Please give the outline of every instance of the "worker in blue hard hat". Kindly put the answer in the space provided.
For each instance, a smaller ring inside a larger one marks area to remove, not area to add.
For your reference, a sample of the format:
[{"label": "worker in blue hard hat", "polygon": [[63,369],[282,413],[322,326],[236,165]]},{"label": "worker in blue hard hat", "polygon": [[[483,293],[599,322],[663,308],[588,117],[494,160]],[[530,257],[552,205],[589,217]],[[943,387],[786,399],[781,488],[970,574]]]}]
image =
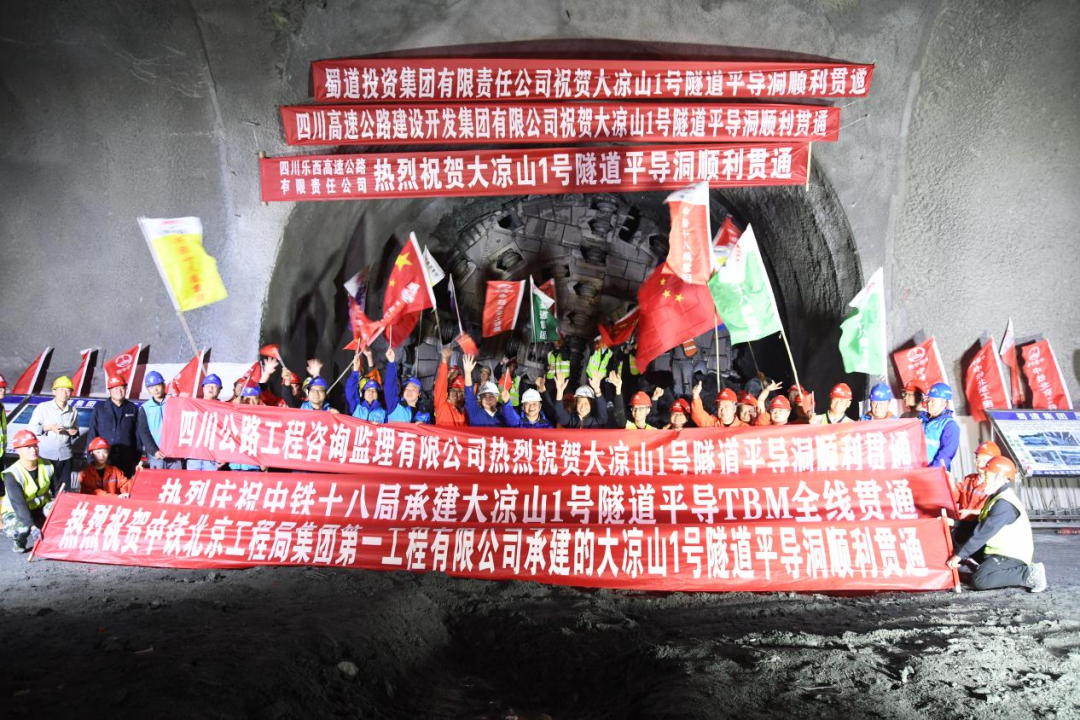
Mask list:
[{"label": "worker in blue hard hat", "polygon": [[960,431],[959,425],[953,417],[953,411],[947,408],[953,395],[951,387],[947,383],[940,382],[934,384],[926,394],[926,410],[919,415],[922,419],[929,465],[945,467],[948,471],[959,447]]},{"label": "worker in blue hard hat", "polygon": [[181,469],[182,460],[167,458],[159,448],[164,412],[164,407],[167,400],[164,377],[158,371],[151,371],[146,376],[144,383],[150,398],[142,404],[139,410],[137,429],[139,441],[152,469]]},{"label": "worker in blue hard hat", "polygon": [[338,411],[334,409],[326,402],[328,385],[325,379],[320,376],[311,377],[311,381],[307,387],[307,400],[301,405],[300,409],[308,410],[329,411],[336,414]]},{"label": "worker in blue hard hat", "polygon": [[380,389],[379,383],[374,379],[368,379],[364,383],[359,395],[359,401],[352,413],[353,417],[372,423],[385,423],[387,419],[387,413],[378,400]]},{"label": "worker in blue hard hat", "polygon": [[[261,389],[255,385],[251,385],[244,387],[241,391],[241,396],[238,404],[243,405],[263,405]],[[232,470],[241,471],[266,471],[268,467],[256,465],[234,462],[230,462],[229,466]]]},{"label": "worker in blue hard hat", "polygon": [[871,389],[870,396],[870,411],[859,418],[863,421],[896,419],[896,415],[892,411],[892,404],[894,397],[890,387],[885,383],[878,383]]},{"label": "worker in blue hard hat", "polygon": [[[220,377],[215,374],[208,374],[203,380],[201,384],[201,399],[208,401],[218,401],[223,385]],[[184,469],[198,471],[212,471],[217,470],[224,464],[211,460],[206,460],[189,458],[184,461]]]},{"label": "worker in blue hard hat", "polygon": [[430,414],[420,412],[418,408],[422,387],[421,381],[415,376],[408,379],[402,388],[400,398],[398,394],[398,378],[395,351],[390,346],[386,352],[387,363],[384,389],[388,412],[387,423],[422,423],[426,420],[430,423]]}]

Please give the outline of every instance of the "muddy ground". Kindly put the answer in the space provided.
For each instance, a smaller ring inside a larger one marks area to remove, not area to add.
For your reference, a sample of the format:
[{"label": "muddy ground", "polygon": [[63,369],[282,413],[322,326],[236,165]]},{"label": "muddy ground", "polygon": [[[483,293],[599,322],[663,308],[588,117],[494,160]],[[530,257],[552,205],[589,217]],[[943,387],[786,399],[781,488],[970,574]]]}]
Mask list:
[{"label": "muddy ground", "polygon": [[522,583],[456,580],[444,576],[301,568],[264,568],[241,571],[175,571],[33,561],[10,553],[5,541],[0,552],[0,715],[19,718],[328,717],[405,718],[711,718],[800,717],[969,718],[1080,718],[1080,537],[1040,532],[1036,551],[1047,564],[1051,590],[1038,596],[1019,590],[837,596],[773,594],[655,594],[571,589]]}]

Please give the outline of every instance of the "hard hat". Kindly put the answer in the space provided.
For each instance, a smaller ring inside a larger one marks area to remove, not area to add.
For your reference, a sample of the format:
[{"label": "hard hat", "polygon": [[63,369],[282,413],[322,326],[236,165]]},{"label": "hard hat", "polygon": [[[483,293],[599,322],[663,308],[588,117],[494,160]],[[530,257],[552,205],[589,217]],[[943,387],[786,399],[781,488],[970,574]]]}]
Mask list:
[{"label": "hard hat", "polygon": [[243,397],[259,397],[261,394],[260,388],[256,385],[250,385],[243,388],[241,395]]},{"label": "hard hat", "polygon": [[757,402],[756,397],[752,394],[746,391],[744,391],[739,395],[738,400],[738,404],[753,406],[756,406]]},{"label": "hard hat", "polygon": [[87,446],[87,452],[93,452],[97,450],[110,450],[110,445],[104,438],[99,436],[94,438]]},{"label": "hard hat", "polygon": [[677,398],[672,404],[669,410],[669,414],[681,413],[686,416],[690,416],[690,407],[686,400],[682,398]]},{"label": "hard hat", "polygon": [[1003,455],[1000,448],[994,441],[986,441],[979,445],[975,453],[977,455],[988,455],[994,457]]},{"label": "hard hat", "polygon": [[419,391],[422,389],[422,384],[421,380],[416,377],[411,377],[406,381],[405,385],[415,385]]},{"label": "hard hat", "polygon": [[3,375],[0,375],[0,388],[7,388],[8,384],[6,380]]},{"label": "hard hat", "polygon": [[802,386],[798,384],[793,384],[788,390],[787,396],[792,397],[797,397],[801,395],[805,396],[811,393]]},{"label": "hard hat", "polygon": [[75,389],[72,380],[67,376],[60,376],[53,382],[52,389],[55,390],[61,388],[65,388],[71,390]]},{"label": "hard hat", "polygon": [[780,409],[791,410],[791,404],[787,397],[780,395],[778,395],[771,400],[768,406],[769,410]]},{"label": "hard hat", "polygon": [[309,384],[309,388],[313,388],[320,387],[324,389],[328,387],[326,380],[319,376],[314,376]]},{"label": "hard hat", "polygon": [[464,376],[459,375],[453,379],[453,380],[450,384],[450,389],[464,389],[465,383]]},{"label": "hard hat", "polygon": [[127,381],[123,377],[119,376],[110,376],[107,381],[107,389],[111,390],[117,387],[125,387],[126,389]]},{"label": "hard hat", "polygon": [[952,388],[947,384],[940,381],[932,386],[927,394],[929,398],[934,398],[938,399],[951,400],[953,396]]},{"label": "hard hat", "polygon": [[834,399],[846,399],[851,400],[853,396],[850,386],[845,383],[839,383],[831,389],[829,398]]},{"label": "hard hat", "polygon": [[498,396],[499,394],[499,388],[494,382],[488,381],[481,386],[478,394],[483,395],[490,394]]},{"label": "hard hat", "polygon": [[221,387],[223,384],[220,378],[215,374],[209,374],[204,379],[201,384],[203,386],[212,385],[216,385]]},{"label": "hard hat", "polygon": [[578,387],[574,394],[575,397],[582,397],[590,399],[594,399],[595,395],[592,389],[587,386],[583,385]]},{"label": "hard hat", "polygon": [[363,386],[362,391],[365,392],[370,389],[373,389],[377,391],[381,389],[379,384],[376,380],[372,379],[368,379]]},{"label": "hard hat", "polygon": [[150,371],[145,378],[144,385],[148,388],[155,385],[164,384],[164,378],[158,371]]},{"label": "hard hat", "polygon": [[542,398],[540,394],[537,390],[530,388],[524,392],[521,398],[521,403],[530,402],[542,402]]},{"label": "hard hat", "polygon": [[29,430],[24,429],[17,432],[14,437],[12,442],[12,446],[17,449],[22,447],[35,446],[39,445],[39,440],[35,434]]},{"label": "hard hat", "polygon": [[870,395],[870,400],[876,402],[889,401],[893,399],[893,395],[890,387],[885,383],[877,383],[872,389]]},{"label": "hard hat", "polygon": [[729,401],[734,403],[738,401],[738,398],[734,390],[730,388],[724,388],[717,396],[716,400],[717,404],[725,401]]},{"label": "hard hat", "polygon": [[652,399],[644,392],[639,390],[631,399],[629,406],[633,408],[639,407],[652,408]]},{"label": "hard hat", "polygon": [[920,392],[926,394],[926,389],[925,384],[917,380],[912,380],[907,383],[904,388],[904,393],[913,393]]},{"label": "hard hat", "polygon": [[987,473],[998,474],[1003,475],[1010,479],[1015,479],[1016,475],[1016,467],[1014,463],[1006,457],[1001,456],[997,456],[990,459],[984,468]]}]

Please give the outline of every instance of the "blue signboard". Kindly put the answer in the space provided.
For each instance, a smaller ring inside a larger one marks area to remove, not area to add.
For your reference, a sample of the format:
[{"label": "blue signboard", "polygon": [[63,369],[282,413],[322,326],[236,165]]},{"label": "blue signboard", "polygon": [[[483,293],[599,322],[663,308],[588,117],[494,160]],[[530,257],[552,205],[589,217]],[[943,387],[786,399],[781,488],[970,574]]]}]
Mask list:
[{"label": "blue signboard", "polygon": [[1080,413],[1069,410],[994,410],[988,411],[996,433],[1004,440],[1024,475],[1028,477],[1049,476],[1080,476]]}]

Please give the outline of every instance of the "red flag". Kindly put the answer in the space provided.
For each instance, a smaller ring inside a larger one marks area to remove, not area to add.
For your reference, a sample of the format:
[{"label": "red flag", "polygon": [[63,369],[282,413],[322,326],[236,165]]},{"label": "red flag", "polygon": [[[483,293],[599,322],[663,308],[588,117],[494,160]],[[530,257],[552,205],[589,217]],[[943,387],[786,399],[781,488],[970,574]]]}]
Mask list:
[{"label": "red flag", "polygon": [[1020,380],[1020,372],[1012,321],[1010,317],[999,351],[1002,360],[1009,369],[1012,406],[1021,407],[1023,400],[1023,392]]},{"label": "red flag", "polygon": [[1021,351],[1024,363],[1023,369],[1032,392],[1031,409],[1072,409],[1072,404],[1068,389],[1056,358],[1048,340],[1044,339],[1037,342],[1022,346]]},{"label": "red flag", "polygon": [[514,381],[509,365],[501,377],[498,384],[499,388],[509,392],[513,387]]},{"label": "red flag", "polygon": [[716,236],[713,241],[713,254],[718,265],[723,265],[744,231],[735,225],[729,214],[724,220]]},{"label": "red flag", "polygon": [[369,319],[352,296],[348,297],[350,321],[353,336],[353,340],[343,349],[363,352],[384,330],[382,324]]},{"label": "red flag", "polygon": [[491,337],[514,329],[525,290],[525,280],[520,281],[488,281],[483,316],[482,337]]},{"label": "red flag", "polygon": [[553,301],[553,303],[549,309],[549,312],[554,316],[558,317],[556,288],[554,279],[550,279],[536,288],[542,293],[543,293]]},{"label": "red flag", "polygon": [[74,388],[73,395],[79,397],[88,395],[88,382],[91,367],[97,352],[97,349],[88,348],[80,351],[81,358],[81,362],[72,379]]},{"label": "red flag", "polygon": [[707,182],[700,182],[669,195],[665,202],[669,204],[671,216],[668,252],[664,272],[675,274],[685,283],[706,284],[714,269],[712,256],[709,211],[709,190]]},{"label": "red flag", "polygon": [[200,385],[205,371],[204,360],[208,350],[203,350],[193,357],[170,382],[167,389],[167,396],[173,396],[198,398]]},{"label": "red flag", "polygon": [[651,361],[664,352],[686,341],[713,330],[718,322],[714,303],[708,286],[685,283],[676,276],[664,273],[661,266],[654,270],[640,287],[638,297],[640,312],[638,327],[637,353],[635,359],[639,372],[643,371]]},{"label": "red flag", "polygon": [[477,345],[473,339],[466,333],[462,333],[453,340],[461,349],[464,355],[476,356],[479,354]]},{"label": "red flag", "polygon": [[1005,384],[998,361],[992,338],[981,347],[972,360],[967,369],[965,379],[965,393],[973,419],[977,422],[984,422],[987,418],[985,410],[992,408],[1006,408],[1010,407],[1005,388]]},{"label": "red flag", "polygon": [[598,329],[602,341],[608,348],[615,348],[629,340],[637,326],[639,319],[639,308],[635,308],[611,325],[599,324]]},{"label": "red flag", "polygon": [[410,237],[396,259],[384,292],[383,305],[383,315],[380,325],[387,329],[388,338],[399,346],[408,339],[416,325],[421,311],[435,306],[434,297],[422,251],[414,233],[410,233]]},{"label": "red flag", "polygon": [[273,358],[283,363],[280,353],[280,344],[267,344],[260,348],[259,352],[260,356],[265,356]]},{"label": "red flag", "polygon": [[29,395],[40,391],[42,382],[52,354],[52,347],[47,347],[17,380],[10,393],[14,394]]},{"label": "red flag", "polygon": [[896,351],[892,355],[903,385],[913,380],[921,381],[926,389],[938,382],[948,382],[943,363],[934,338],[930,338],[912,348]]},{"label": "red flag", "polygon": [[143,345],[139,344],[104,362],[103,366],[106,383],[109,377],[113,377],[118,376],[124,378],[127,383],[128,390],[128,394],[130,394],[132,383],[134,379],[135,371],[141,351]]}]

